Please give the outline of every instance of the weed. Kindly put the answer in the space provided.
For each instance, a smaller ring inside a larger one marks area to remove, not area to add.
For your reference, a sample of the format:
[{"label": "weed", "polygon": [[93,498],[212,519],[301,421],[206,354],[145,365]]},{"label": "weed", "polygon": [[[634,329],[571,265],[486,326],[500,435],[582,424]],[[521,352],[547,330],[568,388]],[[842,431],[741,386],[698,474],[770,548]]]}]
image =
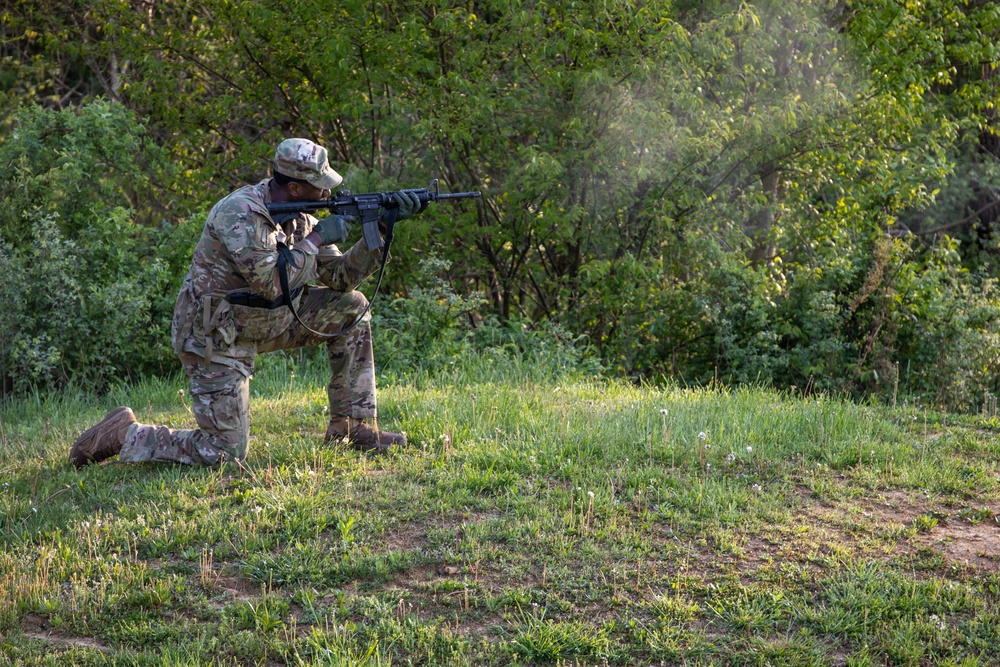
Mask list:
[{"label": "weed", "polygon": [[913,517],[912,526],[918,533],[928,533],[938,525],[938,518],[930,514],[924,514]]}]

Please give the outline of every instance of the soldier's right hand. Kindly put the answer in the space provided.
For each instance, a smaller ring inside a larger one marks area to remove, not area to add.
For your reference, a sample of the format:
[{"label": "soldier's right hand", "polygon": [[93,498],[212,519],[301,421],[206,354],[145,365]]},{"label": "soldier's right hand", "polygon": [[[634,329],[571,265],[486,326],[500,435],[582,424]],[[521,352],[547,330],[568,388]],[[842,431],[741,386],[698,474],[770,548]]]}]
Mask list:
[{"label": "soldier's right hand", "polygon": [[326,245],[340,243],[346,240],[347,236],[347,226],[357,221],[355,216],[333,215],[319,221],[312,230],[321,236],[323,246]]}]

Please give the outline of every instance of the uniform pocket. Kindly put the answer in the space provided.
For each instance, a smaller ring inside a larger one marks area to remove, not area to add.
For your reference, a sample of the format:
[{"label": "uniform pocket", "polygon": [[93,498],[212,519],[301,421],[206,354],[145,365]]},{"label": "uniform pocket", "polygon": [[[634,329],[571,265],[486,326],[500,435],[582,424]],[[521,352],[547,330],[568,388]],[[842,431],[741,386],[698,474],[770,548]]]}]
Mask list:
[{"label": "uniform pocket", "polygon": [[253,341],[264,341],[275,337],[284,333],[293,325],[294,319],[289,308],[282,306],[274,309],[258,308],[234,304],[230,304],[237,337],[242,340]]}]

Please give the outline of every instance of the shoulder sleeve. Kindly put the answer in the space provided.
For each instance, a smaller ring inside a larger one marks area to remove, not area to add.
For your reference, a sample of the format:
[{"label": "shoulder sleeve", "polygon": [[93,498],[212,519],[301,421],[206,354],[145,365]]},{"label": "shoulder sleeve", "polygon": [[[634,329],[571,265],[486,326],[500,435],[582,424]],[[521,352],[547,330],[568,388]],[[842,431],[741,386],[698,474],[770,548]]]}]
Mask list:
[{"label": "shoulder sleeve", "polygon": [[[214,226],[219,238],[230,254],[237,269],[252,291],[268,299],[276,299],[282,294],[276,268],[278,255],[277,244],[277,231],[268,217],[244,202],[230,200],[223,203],[214,213]],[[289,286],[294,288],[316,278],[316,263],[315,252],[309,253],[307,248],[291,250],[297,266],[288,265]]]}]

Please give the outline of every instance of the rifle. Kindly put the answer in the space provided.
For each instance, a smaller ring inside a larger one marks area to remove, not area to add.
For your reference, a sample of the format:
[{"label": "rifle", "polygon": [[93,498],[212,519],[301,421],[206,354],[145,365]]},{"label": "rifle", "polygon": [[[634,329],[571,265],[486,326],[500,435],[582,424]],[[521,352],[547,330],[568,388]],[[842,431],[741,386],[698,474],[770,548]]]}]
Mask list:
[{"label": "rifle", "polygon": [[[288,248],[283,242],[278,244],[277,268],[284,301],[299,324],[312,334],[325,338],[334,338],[345,334],[357,326],[368,312],[380,287],[391,243],[399,205],[393,197],[394,192],[380,192],[353,194],[344,189],[329,199],[316,201],[268,203],[267,209],[273,220],[278,224],[301,213],[328,210],[333,215],[353,216],[361,221],[364,241],[371,252],[382,247],[382,257],[375,289],[364,311],[348,326],[335,333],[325,333],[312,330],[300,318],[293,305],[293,300],[288,289],[287,264],[296,261]],[[421,205],[417,212],[422,212],[431,201],[481,197],[481,192],[440,193],[438,179],[434,179],[428,188],[404,190],[417,196]],[[385,223],[385,242],[379,232],[380,221]],[[346,228],[342,228],[342,240],[346,239]]]},{"label": "rifle", "polygon": [[[344,190],[325,200],[302,202],[284,202],[267,204],[267,209],[277,224],[302,212],[314,212],[327,209],[333,215],[353,216],[361,222],[364,239],[369,250],[373,251],[384,246],[378,225],[382,215],[382,210],[386,211],[387,243],[391,240],[390,216],[395,223],[395,212],[398,208],[398,204],[393,198],[393,192],[378,192],[354,194]],[[409,189],[404,191],[417,195],[421,203],[420,212],[424,211],[430,202],[434,201],[481,197],[481,192],[440,193],[437,179],[433,179],[429,188]],[[346,239],[346,229],[344,229],[342,241]]]}]

